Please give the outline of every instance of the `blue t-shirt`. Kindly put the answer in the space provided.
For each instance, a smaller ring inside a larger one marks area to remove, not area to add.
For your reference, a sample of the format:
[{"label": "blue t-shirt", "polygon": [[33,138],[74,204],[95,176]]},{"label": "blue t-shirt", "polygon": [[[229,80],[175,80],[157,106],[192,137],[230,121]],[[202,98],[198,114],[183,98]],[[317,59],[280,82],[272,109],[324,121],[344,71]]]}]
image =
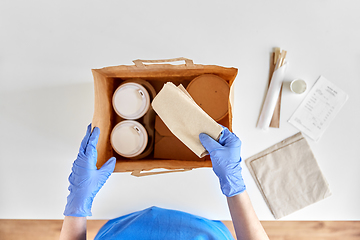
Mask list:
[{"label": "blue t-shirt", "polygon": [[187,213],[179,211],[164,209],[156,207],[151,207],[144,210],[136,212],[108,221],[99,231],[94,240],[103,239],[109,240],[114,239],[124,239],[129,240],[133,239],[140,240],[169,240],[173,239],[200,240],[210,240],[217,239],[232,240],[234,239],[229,231],[222,222],[210,220]]}]

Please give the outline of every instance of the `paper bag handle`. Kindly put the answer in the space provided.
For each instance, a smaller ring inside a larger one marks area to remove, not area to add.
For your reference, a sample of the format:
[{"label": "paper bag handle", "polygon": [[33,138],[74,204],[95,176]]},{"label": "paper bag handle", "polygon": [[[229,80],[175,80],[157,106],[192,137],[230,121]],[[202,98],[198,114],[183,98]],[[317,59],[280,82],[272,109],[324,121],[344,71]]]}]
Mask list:
[{"label": "paper bag handle", "polygon": [[182,172],[186,172],[192,170],[191,168],[189,169],[184,169],[170,170],[166,171],[152,172],[143,172],[140,170],[136,170],[131,173],[132,176],[138,177],[154,175],[169,173]]},{"label": "paper bag handle", "polygon": [[142,59],[133,60],[133,62],[137,67],[141,68],[145,68],[144,62],[145,63],[165,63],[170,62],[185,61],[185,66],[188,67],[193,67],[194,65],[193,60],[182,57],[178,57],[180,58],[165,59],[153,60],[140,60]]}]

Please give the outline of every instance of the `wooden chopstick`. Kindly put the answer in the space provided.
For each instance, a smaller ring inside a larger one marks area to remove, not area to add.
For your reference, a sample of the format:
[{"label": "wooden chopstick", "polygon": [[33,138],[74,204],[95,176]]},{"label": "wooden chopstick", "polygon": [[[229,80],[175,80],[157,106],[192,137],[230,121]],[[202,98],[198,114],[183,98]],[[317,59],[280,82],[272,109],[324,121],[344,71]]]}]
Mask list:
[{"label": "wooden chopstick", "polygon": [[278,48],[275,48],[274,64],[275,66],[276,64],[280,54],[280,48],[276,47]]},{"label": "wooden chopstick", "polygon": [[[277,57],[276,61],[275,70],[276,70],[285,64],[285,58],[287,54],[287,51],[283,50],[282,49],[280,56]],[[276,53],[277,48],[275,51],[275,59],[277,54]]]},{"label": "wooden chopstick", "polygon": [[[287,51],[283,50],[282,54],[283,56],[282,61],[280,67],[284,65],[286,56],[287,55]],[[283,53],[284,53],[284,54],[283,55]]]}]

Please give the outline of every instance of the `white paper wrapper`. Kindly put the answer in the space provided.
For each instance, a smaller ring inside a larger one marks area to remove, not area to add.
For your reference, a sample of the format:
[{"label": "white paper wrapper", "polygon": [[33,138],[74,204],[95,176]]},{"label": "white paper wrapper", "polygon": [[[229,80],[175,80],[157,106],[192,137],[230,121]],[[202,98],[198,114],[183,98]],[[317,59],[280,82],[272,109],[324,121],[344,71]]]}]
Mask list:
[{"label": "white paper wrapper", "polygon": [[275,71],[273,73],[269,88],[266,97],[262,110],[257,126],[257,127],[261,129],[266,130],[268,129],[274,112],[279,95],[285,74],[288,63],[286,61],[285,64],[281,67]]}]

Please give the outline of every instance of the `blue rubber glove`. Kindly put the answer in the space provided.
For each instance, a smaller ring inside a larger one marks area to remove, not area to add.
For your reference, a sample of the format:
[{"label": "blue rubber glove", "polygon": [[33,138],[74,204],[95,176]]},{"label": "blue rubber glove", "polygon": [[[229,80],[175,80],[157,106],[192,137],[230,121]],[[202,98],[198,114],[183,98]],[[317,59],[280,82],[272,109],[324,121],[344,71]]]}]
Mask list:
[{"label": "blue rubber glove", "polygon": [[241,146],[241,142],[239,138],[233,133],[229,131],[229,129],[224,127],[224,128],[220,137],[219,142],[216,141],[205,133],[200,133],[199,138],[202,144],[209,153],[211,159],[214,172],[218,176],[223,194],[229,197],[236,195],[243,192],[246,188],[242,176],[241,171],[242,169],[240,165],[241,159],[240,152]]},{"label": "blue rubber glove", "polygon": [[96,166],[97,160],[97,152],[96,147],[100,132],[99,128],[95,127],[91,133],[91,123],[87,129],[87,133],[82,141],[77,159],[73,162],[72,172],[69,177],[70,184],[69,189],[70,193],[67,198],[67,202],[64,213],[65,216],[84,217],[92,215],[91,211],[93,199],[114,170],[116,161],[114,157],[111,158],[98,170]]}]

